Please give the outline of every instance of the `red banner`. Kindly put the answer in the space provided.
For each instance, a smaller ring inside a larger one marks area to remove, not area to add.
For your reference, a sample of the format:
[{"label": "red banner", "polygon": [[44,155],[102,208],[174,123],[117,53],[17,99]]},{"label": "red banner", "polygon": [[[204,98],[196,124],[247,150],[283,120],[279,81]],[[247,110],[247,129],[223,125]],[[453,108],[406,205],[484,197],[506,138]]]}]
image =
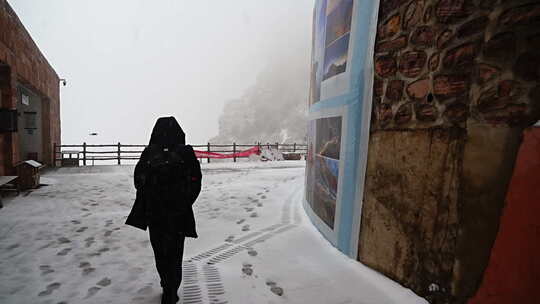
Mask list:
[{"label": "red banner", "polygon": [[226,154],[213,152],[202,151],[194,150],[195,153],[197,158],[209,158],[222,159],[231,158],[238,157],[236,158],[243,157],[248,157],[253,154],[259,155],[260,154],[260,150],[258,146],[255,146],[251,148],[250,149],[234,153],[230,153]]}]

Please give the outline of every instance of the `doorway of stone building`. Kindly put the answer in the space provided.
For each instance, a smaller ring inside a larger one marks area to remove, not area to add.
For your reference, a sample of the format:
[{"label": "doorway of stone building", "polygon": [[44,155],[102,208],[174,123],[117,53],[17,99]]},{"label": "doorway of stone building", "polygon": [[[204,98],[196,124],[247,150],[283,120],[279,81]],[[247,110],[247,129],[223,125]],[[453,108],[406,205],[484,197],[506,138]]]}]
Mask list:
[{"label": "doorway of stone building", "polygon": [[19,147],[19,160],[34,160],[42,162],[43,160],[43,126],[42,122],[43,114],[43,109],[42,98],[33,90],[19,83],[17,86],[17,99],[18,121]]},{"label": "doorway of stone building", "polygon": [[[10,99],[11,99],[10,81],[10,67],[6,64],[0,60],[0,109],[11,109],[12,107]],[[9,173],[8,171],[11,165],[12,160],[11,145],[11,133],[6,130],[0,130],[0,175],[5,175]]]}]

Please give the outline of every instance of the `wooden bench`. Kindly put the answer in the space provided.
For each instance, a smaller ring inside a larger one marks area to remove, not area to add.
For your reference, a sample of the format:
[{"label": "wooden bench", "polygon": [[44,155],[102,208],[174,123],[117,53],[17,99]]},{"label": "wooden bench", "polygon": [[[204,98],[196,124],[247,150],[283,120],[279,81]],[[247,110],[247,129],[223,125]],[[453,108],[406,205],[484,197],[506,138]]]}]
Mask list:
[{"label": "wooden bench", "polygon": [[[0,192],[3,191],[16,191],[18,196],[19,192],[20,193],[18,185],[14,183],[18,177],[19,176],[0,176]],[[0,208],[3,208],[1,192],[0,195]]]}]

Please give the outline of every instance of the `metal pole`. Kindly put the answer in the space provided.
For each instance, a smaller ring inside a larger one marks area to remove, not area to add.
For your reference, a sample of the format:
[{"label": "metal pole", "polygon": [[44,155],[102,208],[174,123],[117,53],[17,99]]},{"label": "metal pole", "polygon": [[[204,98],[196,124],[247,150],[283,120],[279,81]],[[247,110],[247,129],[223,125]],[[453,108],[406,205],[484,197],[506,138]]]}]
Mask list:
[{"label": "metal pole", "polygon": [[121,145],[119,141],[118,144],[118,153],[117,151],[118,155],[118,165],[122,164],[121,163]]},{"label": "metal pole", "polygon": [[293,146],[293,152],[296,152],[296,143],[294,143]]},{"label": "metal pole", "polygon": [[[207,143],[207,152],[210,152],[210,143]],[[207,163],[210,163],[210,158],[208,155],[207,159]]]},{"label": "metal pole", "polygon": [[86,166],[86,154],[87,150],[86,143],[85,141],[83,144],[83,166]]},{"label": "metal pole", "polygon": [[233,142],[233,161],[236,162],[236,144],[237,143]]}]

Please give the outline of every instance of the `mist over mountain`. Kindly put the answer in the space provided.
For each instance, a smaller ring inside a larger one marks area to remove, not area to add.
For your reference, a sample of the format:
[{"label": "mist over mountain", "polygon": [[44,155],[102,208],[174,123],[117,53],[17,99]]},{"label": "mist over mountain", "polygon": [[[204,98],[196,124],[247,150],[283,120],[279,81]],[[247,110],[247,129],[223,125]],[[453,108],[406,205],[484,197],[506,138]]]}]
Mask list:
[{"label": "mist over mountain", "polygon": [[304,44],[287,48],[290,52],[285,51],[278,55],[274,54],[273,58],[257,77],[254,84],[247,89],[239,98],[227,101],[224,106],[223,112],[219,119],[219,134],[210,140],[211,143],[232,143],[249,144],[257,142],[284,143],[306,143],[307,108],[309,89],[309,48]]}]

